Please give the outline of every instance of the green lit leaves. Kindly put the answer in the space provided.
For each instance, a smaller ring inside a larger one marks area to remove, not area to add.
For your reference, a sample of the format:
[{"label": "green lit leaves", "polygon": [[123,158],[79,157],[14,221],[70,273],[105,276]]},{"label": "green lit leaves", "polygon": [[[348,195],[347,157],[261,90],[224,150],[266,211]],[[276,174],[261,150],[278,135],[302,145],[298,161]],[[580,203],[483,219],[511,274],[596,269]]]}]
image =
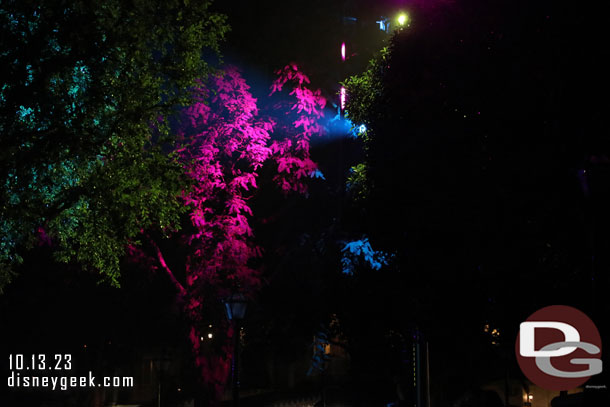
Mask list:
[{"label": "green lit leaves", "polygon": [[59,260],[80,263],[117,283],[125,245],[134,242],[142,230],[155,229],[165,234],[176,228],[184,208],[178,198],[189,186],[170,151],[169,117],[180,105],[189,105],[196,80],[213,71],[202,56],[205,50],[216,51],[227,30],[225,18],[208,10],[211,1],[197,1],[186,7],[182,0],[137,0],[130,2],[111,0],[95,3],[78,0],[52,0],[37,3],[8,0],[0,3],[0,36],[12,46],[0,51],[0,64],[10,70],[0,84],[0,165],[1,227],[6,230],[0,248],[0,290],[10,277],[10,271],[27,249],[40,226],[52,240]]},{"label": "green lit leaves", "polygon": [[352,122],[365,125],[367,130],[361,133],[359,137],[364,141],[364,148],[367,153],[366,161],[351,167],[345,187],[350,191],[355,201],[361,201],[367,199],[371,192],[371,183],[369,176],[368,150],[372,139],[375,135],[375,126],[383,115],[384,104],[383,100],[385,89],[383,82],[383,73],[389,62],[390,50],[385,46],[370,62],[368,69],[359,75],[350,77],[343,83],[349,95],[346,104],[347,115]]},{"label": "green lit leaves", "polygon": [[346,182],[346,186],[347,190],[351,192],[353,197],[356,201],[360,201],[366,199],[370,193],[370,189],[367,177],[367,165],[364,163],[360,163],[350,168],[348,177]]},{"label": "green lit leaves", "polygon": [[375,130],[371,125],[375,118],[381,115],[380,107],[385,89],[383,85],[383,73],[388,63],[390,52],[388,48],[384,47],[369,63],[369,68],[360,75],[348,78],[343,84],[347,90],[349,96],[346,102],[346,107],[347,115],[353,123],[358,123],[365,124],[369,130],[365,135],[365,140],[369,137],[368,133]]}]

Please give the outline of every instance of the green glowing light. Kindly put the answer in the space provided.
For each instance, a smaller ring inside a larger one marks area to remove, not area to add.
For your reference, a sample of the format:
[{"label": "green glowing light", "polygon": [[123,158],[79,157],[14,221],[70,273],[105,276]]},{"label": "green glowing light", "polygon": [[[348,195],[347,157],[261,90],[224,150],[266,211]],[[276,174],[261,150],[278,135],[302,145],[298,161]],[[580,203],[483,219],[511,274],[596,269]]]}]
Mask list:
[{"label": "green glowing light", "polygon": [[397,20],[398,24],[401,26],[405,26],[409,21],[409,17],[406,13],[402,13],[398,15]]}]

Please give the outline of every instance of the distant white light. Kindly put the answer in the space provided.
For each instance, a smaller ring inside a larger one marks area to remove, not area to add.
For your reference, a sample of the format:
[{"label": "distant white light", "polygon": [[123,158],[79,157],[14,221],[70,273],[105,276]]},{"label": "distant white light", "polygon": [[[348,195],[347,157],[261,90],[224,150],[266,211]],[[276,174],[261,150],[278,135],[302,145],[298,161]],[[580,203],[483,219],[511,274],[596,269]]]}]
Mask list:
[{"label": "distant white light", "polygon": [[342,61],[345,61],[346,59],[346,46],[344,41],[341,46],[341,55]]},{"label": "distant white light", "polygon": [[343,110],[345,109],[346,99],[346,91],[345,87],[342,86],[340,90],[340,102],[341,110]]},{"label": "distant white light", "polygon": [[358,131],[359,135],[360,135],[364,134],[367,130],[367,128],[365,124],[363,124],[359,126]]},{"label": "distant white light", "polygon": [[208,333],[208,338],[211,339],[213,338],[213,334],[212,333]]}]

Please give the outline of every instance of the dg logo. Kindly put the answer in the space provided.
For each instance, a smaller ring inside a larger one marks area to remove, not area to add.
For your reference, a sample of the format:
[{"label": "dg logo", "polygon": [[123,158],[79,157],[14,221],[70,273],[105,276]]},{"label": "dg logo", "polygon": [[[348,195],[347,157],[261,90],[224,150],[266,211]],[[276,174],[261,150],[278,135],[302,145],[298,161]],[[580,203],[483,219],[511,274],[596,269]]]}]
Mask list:
[{"label": "dg logo", "polygon": [[540,309],[529,317],[525,322],[521,323],[515,346],[518,363],[525,376],[541,388],[558,391],[573,389],[583,384],[592,376],[602,372],[601,348],[601,338],[595,325],[587,315],[572,307],[560,305],[555,305]]}]

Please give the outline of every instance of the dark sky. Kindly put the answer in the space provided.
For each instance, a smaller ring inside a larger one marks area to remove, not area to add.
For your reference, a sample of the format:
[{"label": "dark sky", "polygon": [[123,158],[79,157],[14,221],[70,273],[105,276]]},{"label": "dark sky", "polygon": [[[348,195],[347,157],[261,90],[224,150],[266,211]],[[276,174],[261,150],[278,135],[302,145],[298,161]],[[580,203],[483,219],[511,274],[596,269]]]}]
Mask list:
[{"label": "dark sky", "polygon": [[226,62],[237,65],[245,71],[257,71],[259,75],[271,75],[274,70],[292,61],[299,63],[304,71],[321,87],[329,88],[343,76],[337,69],[340,43],[350,36],[342,22],[342,16],[358,17],[360,37],[355,41],[360,47],[360,51],[354,61],[358,68],[363,68],[374,52],[383,46],[382,36],[375,23],[382,15],[393,17],[401,10],[407,11],[421,7],[428,9],[439,6],[445,8],[450,0],[294,0],[290,1],[272,0],[257,1],[245,0],[217,1],[214,7],[228,16],[232,29],[223,48],[223,52]]}]

